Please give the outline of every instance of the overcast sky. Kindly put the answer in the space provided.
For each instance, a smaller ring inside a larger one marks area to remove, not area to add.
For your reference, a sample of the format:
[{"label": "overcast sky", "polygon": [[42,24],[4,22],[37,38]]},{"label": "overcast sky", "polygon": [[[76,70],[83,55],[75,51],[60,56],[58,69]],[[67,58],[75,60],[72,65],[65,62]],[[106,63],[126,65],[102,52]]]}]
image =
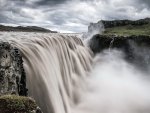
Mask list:
[{"label": "overcast sky", "polygon": [[25,26],[30,25],[34,25],[43,27],[62,32],[85,32],[90,22],[96,22],[102,19],[104,20],[123,19],[138,19],[148,17],[150,17],[150,0],[0,0],[0,24],[13,25],[23,25]]}]

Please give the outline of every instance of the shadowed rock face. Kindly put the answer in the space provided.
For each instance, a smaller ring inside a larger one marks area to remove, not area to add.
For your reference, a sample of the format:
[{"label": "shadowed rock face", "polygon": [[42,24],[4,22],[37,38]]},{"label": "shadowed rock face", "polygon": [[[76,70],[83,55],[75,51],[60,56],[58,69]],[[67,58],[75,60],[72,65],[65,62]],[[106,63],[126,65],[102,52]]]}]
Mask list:
[{"label": "shadowed rock face", "polygon": [[0,42],[0,95],[11,94],[17,94],[26,96],[27,95],[26,82],[26,78],[25,73],[23,67],[23,61],[20,53],[18,49],[12,47],[9,43],[5,42]]},{"label": "shadowed rock face", "polygon": [[[106,49],[110,48],[111,45],[111,48],[123,49],[124,50],[128,50],[131,42],[133,41],[134,42],[138,44],[139,46],[141,45],[145,46],[144,45],[148,47],[150,46],[150,36],[142,36],[144,35],[138,36],[133,36],[135,35],[129,36],[109,36],[96,34],[96,35],[93,36],[90,41],[89,45],[92,50],[95,54],[105,49]],[[111,44],[112,42],[112,46]]]},{"label": "shadowed rock face", "polygon": [[5,42],[0,42],[0,113],[42,113],[41,109],[38,107],[36,103],[32,98],[23,96],[27,96],[26,81],[26,77],[23,66],[23,62],[22,57],[20,51],[16,48],[12,47],[9,43]]},{"label": "shadowed rock face", "polygon": [[101,52],[106,49],[117,49],[123,51],[123,52],[125,55],[125,59],[132,63],[134,63],[140,66],[143,66],[143,68],[146,68],[144,67],[147,63],[150,63],[150,36],[142,36],[144,35],[138,36],[109,36],[96,34],[96,35],[93,36],[89,42],[89,46],[95,55],[96,54],[100,52]]}]

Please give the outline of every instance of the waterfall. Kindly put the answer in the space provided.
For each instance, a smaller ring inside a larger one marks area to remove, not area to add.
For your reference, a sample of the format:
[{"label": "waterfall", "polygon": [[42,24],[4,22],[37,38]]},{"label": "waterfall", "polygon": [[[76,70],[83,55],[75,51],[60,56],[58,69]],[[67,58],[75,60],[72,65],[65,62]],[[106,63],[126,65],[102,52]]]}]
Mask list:
[{"label": "waterfall", "polygon": [[114,39],[113,37],[112,39],[109,46],[109,51],[110,51],[113,45]]},{"label": "waterfall", "polygon": [[[8,36],[8,34],[4,34],[2,38],[9,41],[12,45],[18,48],[22,53],[24,62],[24,66],[27,76],[27,83],[29,91],[29,95],[33,97],[37,102],[42,109],[44,113],[70,113],[71,111],[71,107],[73,107],[80,99],[78,95],[81,95],[78,93],[84,90],[84,80],[87,75],[88,75],[88,71],[90,70],[92,61],[92,53],[88,48],[84,46],[81,40],[75,36],[64,35],[56,34],[29,34],[23,33],[18,34],[12,33],[11,36]],[[9,37],[8,40],[4,37]]]},{"label": "waterfall", "polygon": [[[117,42],[113,39],[105,38],[100,37],[96,36],[91,43],[91,47],[98,53],[94,55],[89,48],[83,44],[83,42],[78,35],[60,34],[56,34],[28,33],[1,33],[0,38],[9,42],[15,47],[16,47],[21,51],[23,56],[24,66],[27,76],[27,87],[29,90],[29,96],[33,97],[41,108],[44,113],[150,113],[150,79],[149,64],[150,58],[149,56],[150,50],[143,45],[143,49],[135,44],[136,45],[132,44],[132,51],[135,56],[138,56],[138,58],[133,60],[142,59],[147,63],[141,63],[148,68],[148,70],[141,69],[140,64],[138,67],[136,66],[137,62],[131,62],[127,61],[125,53],[122,49],[118,49],[120,45],[115,48],[114,47]],[[127,44],[121,38],[121,44]],[[100,42],[102,41],[106,43]]]}]

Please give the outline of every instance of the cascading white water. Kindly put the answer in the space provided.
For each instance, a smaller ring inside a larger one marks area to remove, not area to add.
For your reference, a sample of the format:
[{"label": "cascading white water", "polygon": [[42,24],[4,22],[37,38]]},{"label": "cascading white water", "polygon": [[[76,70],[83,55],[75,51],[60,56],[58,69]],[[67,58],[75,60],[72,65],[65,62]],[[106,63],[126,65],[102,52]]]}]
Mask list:
[{"label": "cascading white water", "polygon": [[77,103],[80,98],[78,97],[79,93],[83,91],[84,85],[84,80],[86,76],[87,76],[91,66],[92,60],[91,54],[92,54],[88,48],[84,46],[81,40],[75,36],[64,35],[56,34],[43,34],[21,33],[17,34],[13,33],[8,36],[10,34],[4,33],[1,38],[4,40],[5,39],[10,42],[13,46],[17,47],[22,53],[23,54],[24,66],[27,76],[27,83],[29,91],[29,95],[33,97],[37,102],[42,109],[43,113],[71,113],[71,107],[72,107]]},{"label": "cascading white water", "polygon": [[20,49],[23,55],[24,65],[26,72],[28,81],[27,82],[29,93],[38,103],[44,112],[45,113],[150,113],[150,79],[149,74],[143,72],[139,70],[133,65],[124,60],[124,56],[121,51],[109,49],[99,54],[94,58],[92,58],[92,53],[88,48],[84,46],[81,40],[75,36],[64,35],[56,34],[48,34],[14,33],[3,33],[0,35],[1,39],[9,41],[12,45]]}]

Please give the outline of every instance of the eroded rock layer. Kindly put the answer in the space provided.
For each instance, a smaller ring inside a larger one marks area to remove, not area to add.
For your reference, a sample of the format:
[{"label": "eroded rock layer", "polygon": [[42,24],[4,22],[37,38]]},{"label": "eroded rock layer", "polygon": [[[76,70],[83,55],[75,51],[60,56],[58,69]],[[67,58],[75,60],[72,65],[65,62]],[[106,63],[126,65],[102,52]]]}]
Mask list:
[{"label": "eroded rock layer", "polygon": [[0,42],[0,95],[11,94],[16,94],[18,95],[27,96],[26,82],[26,78],[23,66],[23,62],[20,51],[16,48],[12,47],[8,42]]},{"label": "eroded rock layer", "polygon": [[93,36],[89,42],[89,46],[95,55],[107,49],[111,50],[112,49],[116,49],[122,51],[124,55],[124,58],[131,63],[136,64],[136,66],[139,66],[145,70],[145,69],[149,69],[149,66],[148,68],[146,67],[145,66],[150,63],[150,36],[142,35],[137,35],[139,36],[134,35],[130,36],[124,36],[106,35],[101,35],[97,34]]}]

